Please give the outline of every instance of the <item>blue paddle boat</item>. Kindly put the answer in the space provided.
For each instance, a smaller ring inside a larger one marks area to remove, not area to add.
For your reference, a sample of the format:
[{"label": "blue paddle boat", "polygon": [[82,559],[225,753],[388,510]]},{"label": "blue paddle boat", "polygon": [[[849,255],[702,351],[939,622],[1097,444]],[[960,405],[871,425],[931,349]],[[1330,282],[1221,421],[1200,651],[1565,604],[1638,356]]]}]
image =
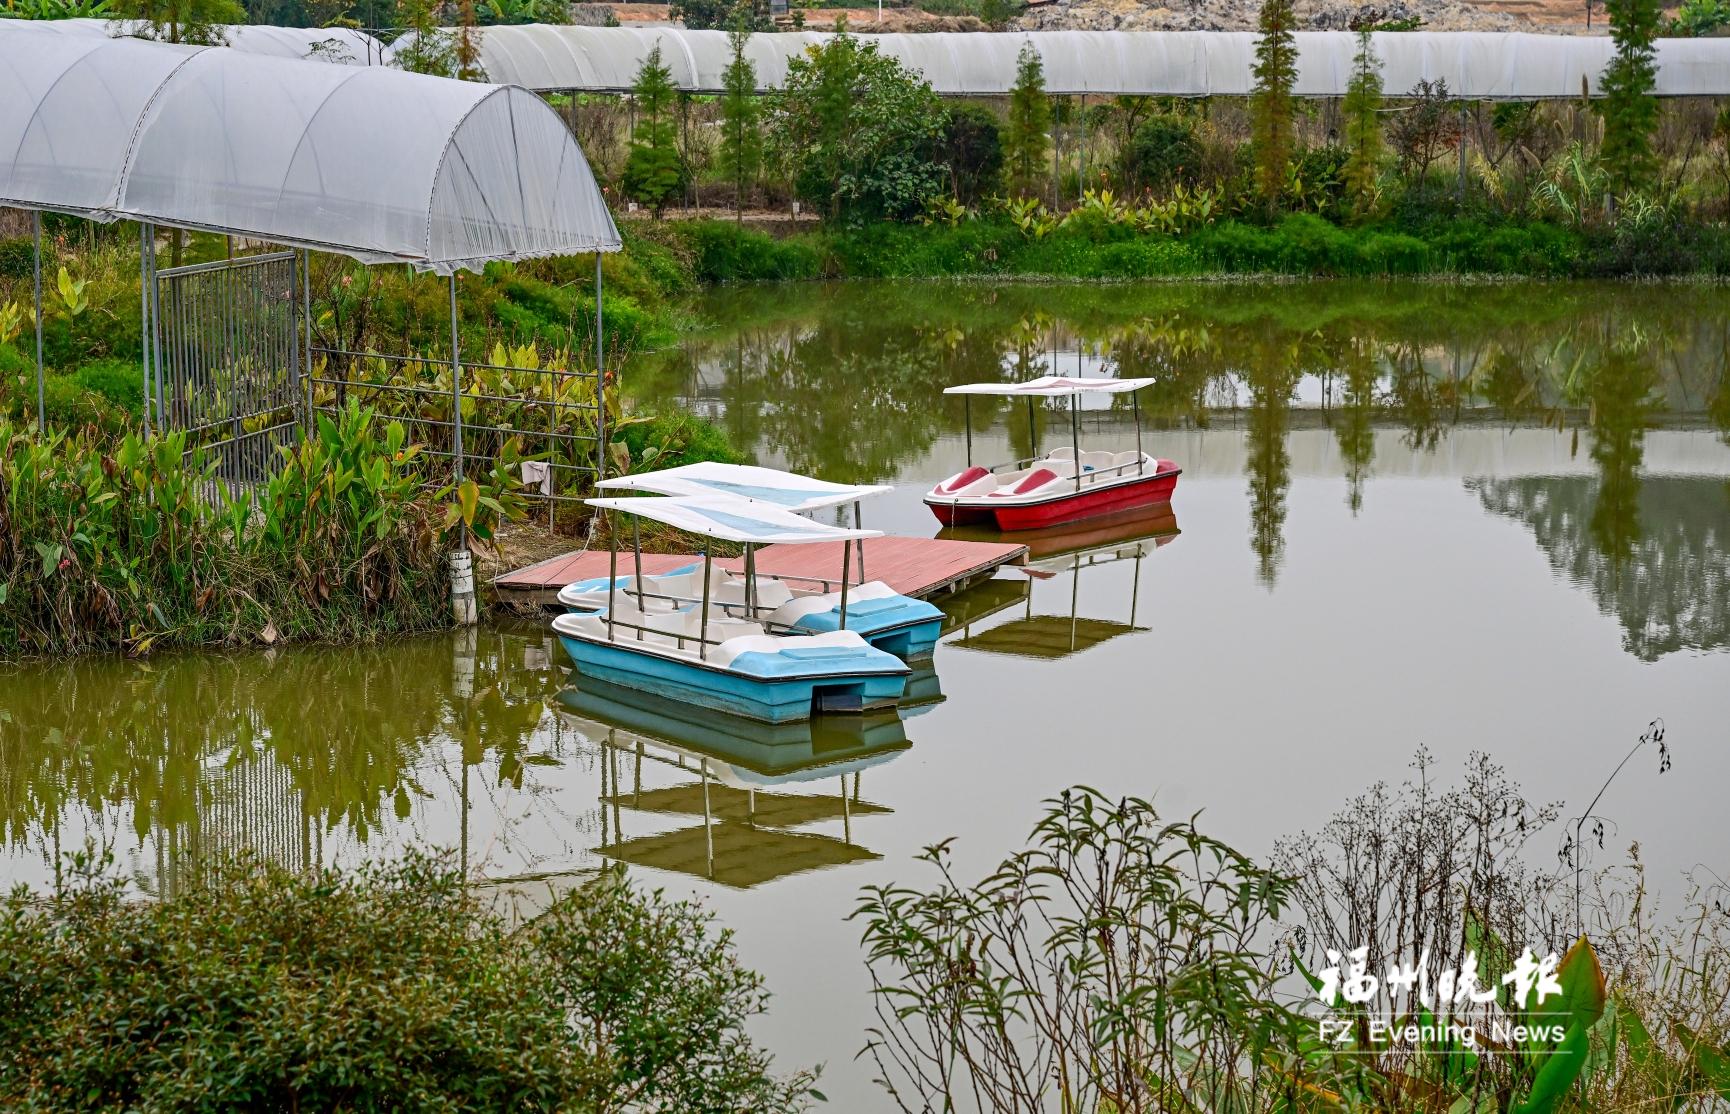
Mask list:
[{"label": "blue paddle boat", "polygon": [[599,511],[651,519],[701,537],[744,545],[746,574],[736,607],[716,600],[714,558],[706,552],[697,579],[698,599],[655,591],[641,572],[641,545],[633,545],[637,574],[626,581],[619,576],[617,548],[612,551],[604,605],[595,611],[564,613],[552,625],[580,675],[696,705],[770,723],[798,722],[822,712],[863,712],[894,707],[902,700],[910,670],[899,658],[873,646],[847,625],[851,546],[844,544],[836,629],[812,633],[773,633],[755,617],[765,613],[752,570],[754,550],[761,545],[852,541],[875,533],[824,525],[782,510],[726,497],[589,499]]},{"label": "blue paddle boat", "polygon": [[[784,576],[755,575],[748,585],[741,573],[713,565],[708,572],[710,597],[727,616],[755,619],[773,633],[816,634],[846,629],[856,632],[872,645],[907,661],[931,655],[941,631],[943,615],[934,605],[902,595],[881,581],[864,581],[865,554],[862,534],[857,549],[859,580],[845,593],[834,588],[834,582]],[[854,530],[861,529],[860,502],[891,489],[885,486],[836,484],[774,469],[714,462],[701,462],[665,470],[603,480],[598,486],[604,489],[706,499],[731,499],[767,510],[803,514],[851,504]],[[696,602],[703,596],[704,571],[700,561],[642,581],[649,594]],[[569,584],[558,593],[559,604],[572,611],[593,611],[605,608],[611,580],[606,576]],[[632,592],[636,583],[628,578],[620,586]],[[844,623],[841,611],[843,594],[848,601]]]}]

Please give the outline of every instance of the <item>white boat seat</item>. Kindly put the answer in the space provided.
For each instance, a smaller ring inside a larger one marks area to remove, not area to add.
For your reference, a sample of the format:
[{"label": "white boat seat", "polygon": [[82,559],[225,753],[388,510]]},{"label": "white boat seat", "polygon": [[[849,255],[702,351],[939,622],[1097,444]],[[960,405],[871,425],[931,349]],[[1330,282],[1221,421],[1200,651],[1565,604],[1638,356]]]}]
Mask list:
[{"label": "white boat seat", "polygon": [[1069,446],[1060,446],[1052,449],[1047,455],[1046,461],[1071,461],[1075,459],[1075,452],[1073,447]]},{"label": "white boat seat", "polygon": [[708,624],[707,635],[711,643],[718,643],[737,638],[759,636],[766,634],[762,624],[741,619],[729,618],[717,618],[712,616]]},{"label": "white boat seat", "polygon": [[1144,455],[1136,451],[1131,450],[1116,454],[1114,463],[1119,466],[1133,466]]},{"label": "white boat seat", "polygon": [[1117,462],[1116,454],[1106,451],[1089,451],[1082,454],[1081,461],[1084,468],[1089,471],[1095,471],[1113,468]]}]

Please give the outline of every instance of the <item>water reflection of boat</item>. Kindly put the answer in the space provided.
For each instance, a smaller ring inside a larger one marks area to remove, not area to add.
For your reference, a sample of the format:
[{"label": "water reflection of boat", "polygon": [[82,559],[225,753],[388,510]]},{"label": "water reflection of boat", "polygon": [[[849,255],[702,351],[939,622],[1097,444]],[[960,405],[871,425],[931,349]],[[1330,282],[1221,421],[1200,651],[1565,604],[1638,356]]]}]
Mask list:
[{"label": "water reflection of boat", "polygon": [[[1073,524],[1016,533],[1015,541],[1028,546],[1028,561],[1033,563],[1121,543],[1151,540],[1156,546],[1167,544],[1180,533],[1175,512],[1169,504],[1131,509]],[[954,526],[941,529],[937,537],[961,540],[992,540],[998,537],[998,532],[988,527],[974,526]]]},{"label": "water reflection of boat", "polygon": [[[1153,385],[1155,379],[1082,378],[1047,376],[1024,383],[985,382],[946,387],[945,394],[961,394],[969,404],[966,413],[968,467],[933,486],[924,499],[942,525],[991,524],[1004,531],[1034,530],[1170,500],[1182,470],[1173,462],[1154,458],[1142,450],[1139,405],[1135,405],[1135,448],[1121,451],[1082,451],[1080,443],[1080,396],[1129,394],[1133,404],[1138,390]],[[1036,400],[1067,399],[1071,419],[1072,444],[1032,458],[990,466],[975,465],[972,460],[971,396],[1023,397],[1031,409]]]},{"label": "water reflection of boat", "polygon": [[[1150,514],[1144,510],[1093,522],[1080,529],[1042,531],[1036,545],[1029,545],[1032,558],[1022,571],[1031,579],[1046,580],[1068,573],[1072,578],[1069,615],[1034,614],[1031,584],[1024,581],[1023,615],[972,634],[970,627],[979,619],[969,619],[969,631],[952,645],[981,651],[1047,659],[1069,656],[1123,635],[1148,629],[1136,624],[1142,559],[1179,536],[1175,515],[1167,505]],[[1134,563],[1127,622],[1085,617],[1079,615],[1079,586],[1084,570],[1125,561]]]},{"label": "water reflection of boat", "polygon": [[[890,811],[861,798],[862,772],[893,760],[910,747],[901,719],[894,714],[817,718],[805,723],[770,725],[714,713],[581,677],[557,696],[563,721],[600,747],[602,840],[599,853],[615,861],[689,874],[741,889],[793,874],[881,857],[853,842],[853,819]],[[626,814],[702,819],[697,825],[625,837]],[[799,829],[837,821],[842,825],[842,837]],[[675,784],[646,784],[645,769],[671,774]],[[837,793],[810,792],[809,786],[834,779]]]}]

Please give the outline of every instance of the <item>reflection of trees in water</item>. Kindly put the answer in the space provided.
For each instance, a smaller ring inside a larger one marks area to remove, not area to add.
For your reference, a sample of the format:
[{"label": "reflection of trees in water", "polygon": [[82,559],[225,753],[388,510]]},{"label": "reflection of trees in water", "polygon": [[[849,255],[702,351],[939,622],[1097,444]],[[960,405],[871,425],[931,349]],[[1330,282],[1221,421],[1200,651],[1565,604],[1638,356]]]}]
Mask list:
[{"label": "reflection of trees in water", "polygon": [[62,846],[62,827],[75,816],[112,844],[107,825],[126,809],[139,843],[155,835],[159,880],[165,883],[205,853],[246,847],[293,866],[313,859],[324,834],[341,827],[362,841],[388,820],[386,810],[401,820],[424,789],[416,770],[446,739],[460,742],[465,762],[497,761],[501,779],[520,778],[523,764],[545,759],[531,751],[546,714],[544,686],[551,671],[522,669],[521,656],[533,646],[516,637],[470,633],[397,642],[387,649],[293,649],[270,655],[176,656],[141,663],[98,658],[8,673],[0,702],[0,835],[11,847],[40,842],[49,855]]},{"label": "reflection of trees in water", "polygon": [[1249,378],[1250,401],[1247,411],[1247,447],[1246,466],[1251,525],[1251,545],[1257,559],[1258,577],[1270,590],[1275,586],[1285,547],[1283,529],[1287,511],[1286,496],[1291,483],[1290,458],[1287,442],[1291,399],[1299,376],[1295,367],[1281,373],[1278,363],[1263,363]]},{"label": "reflection of trees in water", "polygon": [[1530,476],[1468,480],[1486,509],[1520,521],[1530,529],[1556,571],[1592,593],[1602,611],[1621,622],[1626,651],[1647,662],[1676,651],[1712,651],[1730,647],[1730,487],[1722,477],[1652,476],[1633,486],[1631,516],[1642,525],[1637,535],[1610,539],[1616,550],[1606,553],[1601,537],[1606,480],[1587,476]]},{"label": "reflection of trees in water", "polygon": [[[1151,428],[1206,428],[1213,413],[1250,398],[1247,474],[1253,523],[1251,541],[1265,581],[1273,583],[1282,557],[1293,392],[1304,374],[1322,378],[1353,512],[1363,507],[1376,428],[1396,424],[1414,453],[1431,453],[1462,417],[1562,425],[1589,409],[1592,450],[1608,483],[1600,528],[1605,543],[1634,533],[1633,486],[1642,417],[1619,427],[1635,394],[1667,412],[1709,413],[1730,440],[1730,293],[1709,289],[1616,288],[1613,298],[1589,284],[1461,286],[1340,282],[1321,284],[1164,284],[1130,287],[889,283],[736,289],[704,300],[702,314],[719,324],[678,351],[635,363],[627,381],[640,398],[720,391],[735,442],[799,470],[839,480],[876,483],[926,454],[936,437],[961,435],[964,405],[941,388],[969,380],[1029,378],[1052,370],[1054,350],[1067,371],[1077,349],[1100,352],[1106,372],[1157,380],[1140,398]],[[975,399],[975,430],[998,418],[1016,456],[1031,455],[1036,433],[1022,408]],[[1629,379],[1615,364],[1625,358],[1647,370],[1648,380]],[[1062,419],[1040,409],[1033,426]]]},{"label": "reflection of trees in water", "polygon": [[1599,469],[1599,488],[1591,518],[1592,535],[1599,552],[1615,563],[1628,556],[1641,539],[1639,469],[1643,459],[1644,435],[1655,410],[1653,391],[1657,379],[1651,364],[1627,352],[1612,352],[1592,371],[1588,393],[1591,405],[1590,456]]},{"label": "reflection of trees in water", "polygon": [[1376,390],[1379,377],[1375,362],[1367,345],[1352,344],[1344,354],[1340,370],[1342,382],[1341,404],[1332,419],[1348,485],[1347,504],[1355,517],[1363,507],[1364,487],[1373,463],[1375,443],[1374,433],[1377,410]]}]

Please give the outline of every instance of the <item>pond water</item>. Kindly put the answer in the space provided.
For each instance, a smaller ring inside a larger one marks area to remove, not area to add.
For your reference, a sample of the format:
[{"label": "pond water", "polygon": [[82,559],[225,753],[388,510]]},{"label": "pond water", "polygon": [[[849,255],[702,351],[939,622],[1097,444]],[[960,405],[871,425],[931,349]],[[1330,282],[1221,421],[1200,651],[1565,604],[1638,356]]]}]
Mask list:
[{"label": "pond water", "polygon": [[[974,871],[1020,844],[1046,797],[1076,782],[1142,796],[1259,856],[1279,837],[1314,827],[1375,780],[1401,781],[1419,747],[1450,777],[1475,749],[1492,753],[1536,800],[1588,800],[1650,718],[1666,719],[1676,768],[1630,765],[1599,809],[1614,819],[1604,862],[1636,840],[1660,890],[1701,861],[1725,876],[1730,779],[1730,291],[1701,287],[1311,284],[1108,287],[865,284],[721,290],[693,307],[705,324],[678,349],[637,358],[625,375],[633,395],[711,416],[761,463],[896,488],[868,510],[869,525],[926,537],[936,530],[918,495],[965,460],[963,412],[945,384],[1046,373],[1152,375],[1161,381],[1142,397],[1148,449],[1185,467],[1172,508],[1034,542],[1039,564],[944,602],[953,627],[918,683],[924,701],[901,716],[835,721],[772,736],[585,686],[569,690],[561,651],[537,625],[503,626],[370,648],[27,666],[0,670],[0,870],[8,881],[47,882],[59,854],[96,840],[149,892],[170,892],[214,852],[247,846],[288,865],[353,861],[424,842],[453,848],[527,911],[605,860],[626,860],[647,884],[703,895],[777,996],[760,1033],[787,1065],[820,1062],[837,1109],[885,1108],[854,1056],[870,1014],[852,909],[863,884],[925,879],[912,856],[954,834],[962,867]],[[1068,436],[1066,417],[985,405],[974,403],[973,453],[995,462]],[[1135,434],[1124,403],[1083,413],[1083,445],[1127,447]]]}]

